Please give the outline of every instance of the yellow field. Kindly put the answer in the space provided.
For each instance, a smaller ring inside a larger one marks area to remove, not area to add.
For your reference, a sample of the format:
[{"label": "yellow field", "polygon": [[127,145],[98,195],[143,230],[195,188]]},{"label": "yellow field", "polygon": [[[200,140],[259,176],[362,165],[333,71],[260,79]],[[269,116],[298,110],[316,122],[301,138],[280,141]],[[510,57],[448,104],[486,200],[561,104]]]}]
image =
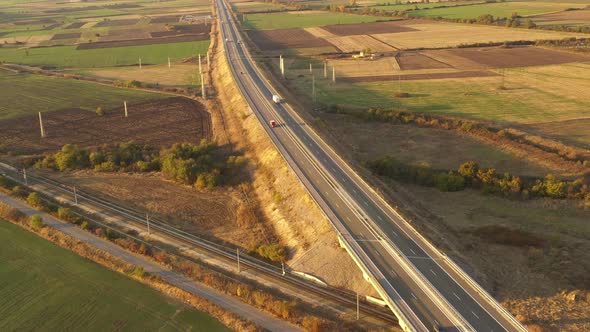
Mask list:
[{"label": "yellow field", "polygon": [[431,69],[401,70],[397,62],[393,56],[377,58],[375,60],[363,59],[350,59],[328,60],[328,65],[336,68],[337,74],[338,76],[351,77],[368,77],[375,76],[392,75],[392,79],[398,75],[420,74],[443,73],[451,73],[461,71],[453,68]]},{"label": "yellow field", "polygon": [[391,52],[395,50],[395,49],[388,45],[367,35],[354,35],[350,36],[345,36],[326,39],[329,42],[344,52],[355,52],[364,50],[369,49],[373,52]]},{"label": "yellow field", "polygon": [[[90,74],[102,77],[126,81],[127,80],[137,80],[146,83],[176,86],[183,85],[200,85],[200,79],[197,75],[198,71],[198,65],[192,64],[173,64],[169,70],[167,64],[164,65],[144,66],[141,71],[137,67],[129,68],[112,68],[95,70],[90,72]],[[203,70],[206,69],[205,61],[203,61]]]},{"label": "yellow field", "polygon": [[461,44],[465,44],[527,40],[560,39],[574,37],[586,37],[587,35],[574,33],[542,31],[538,30],[512,29],[500,27],[447,23],[429,23],[423,24],[408,25],[408,27],[420,30],[418,31],[379,34],[371,35],[384,42],[400,49],[431,48],[455,47]]}]

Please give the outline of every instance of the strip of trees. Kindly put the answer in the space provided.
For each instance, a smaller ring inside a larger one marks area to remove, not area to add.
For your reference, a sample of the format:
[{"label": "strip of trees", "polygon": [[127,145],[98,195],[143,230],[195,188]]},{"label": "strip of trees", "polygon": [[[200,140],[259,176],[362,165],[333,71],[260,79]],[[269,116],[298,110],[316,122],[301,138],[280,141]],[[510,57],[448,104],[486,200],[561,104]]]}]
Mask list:
[{"label": "strip of trees", "polygon": [[507,173],[499,174],[495,168],[482,168],[472,160],[460,165],[457,170],[448,170],[444,171],[432,169],[430,165],[423,163],[417,166],[405,164],[390,156],[388,156],[369,163],[369,167],[375,174],[421,185],[435,187],[441,191],[447,192],[460,191],[466,188],[480,189],[483,193],[495,194],[508,197],[520,198],[547,197],[557,199],[584,199],[587,206],[590,206],[590,180],[583,177],[572,181],[562,180],[554,175],[549,174],[543,178],[524,178]]},{"label": "strip of trees", "polygon": [[192,185],[199,188],[212,188],[228,182],[237,173],[237,169],[246,163],[245,159],[241,156],[230,156],[226,158],[222,153],[218,153],[218,146],[214,143],[203,140],[198,144],[188,143],[177,143],[168,148],[159,150],[147,145],[141,145],[132,141],[112,146],[104,146],[93,151],[71,144],[64,145],[59,152],[47,156],[36,163],[36,167],[53,169],[59,171],[83,169],[92,169],[98,172],[160,172],[167,178],[181,184]]}]

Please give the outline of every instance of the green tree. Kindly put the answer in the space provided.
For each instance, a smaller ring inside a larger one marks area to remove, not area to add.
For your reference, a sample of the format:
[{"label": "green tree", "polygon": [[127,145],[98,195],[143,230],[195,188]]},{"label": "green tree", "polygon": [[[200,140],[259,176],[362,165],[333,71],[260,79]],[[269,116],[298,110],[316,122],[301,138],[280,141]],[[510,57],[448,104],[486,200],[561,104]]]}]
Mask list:
[{"label": "green tree", "polygon": [[39,208],[43,207],[43,203],[40,196],[37,192],[33,192],[29,194],[27,198],[27,204],[33,207]]},{"label": "green tree", "polygon": [[30,225],[35,231],[39,231],[40,229],[44,227],[44,222],[41,216],[37,215],[33,215],[30,219]]}]

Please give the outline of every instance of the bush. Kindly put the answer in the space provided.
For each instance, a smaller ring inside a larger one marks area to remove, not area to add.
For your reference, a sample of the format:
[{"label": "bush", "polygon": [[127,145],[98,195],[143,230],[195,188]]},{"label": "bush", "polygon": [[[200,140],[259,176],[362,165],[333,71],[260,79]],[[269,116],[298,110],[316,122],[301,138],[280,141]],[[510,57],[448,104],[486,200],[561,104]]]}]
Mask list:
[{"label": "bush", "polygon": [[33,207],[40,208],[42,208],[44,205],[39,194],[37,192],[33,192],[29,194],[27,198],[27,204]]},{"label": "bush", "polygon": [[4,203],[0,202],[0,216],[6,219],[16,222],[22,222],[26,221],[27,217],[23,212]]},{"label": "bush", "polygon": [[44,223],[42,217],[38,215],[33,215],[30,219],[30,225],[35,231],[39,231],[40,229],[44,227]]},{"label": "bush", "polygon": [[100,116],[103,116],[104,114],[104,112],[102,108],[101,107],[97,107],[95,113]]},{"label": "bush", "polygon": [[71,210],[72,209],[61,207],[59,207],[57,212],[58,216],[58,218],[64,221],[70,222],[74,222],[77,221],[77,218]]},{"label": "bush", "polygon": [[80,229],[84,230],[88,230],[90,226],[88,221],[83,221],[80,225]]},{"label": "bush", "polygon": [[465,180],[463,176],[454,174],[451,170],[447,173],[441,173],[437,175],[435,181],[435,185],[440,191],[447,192],[462,191],[465,187]]},{"label": "bush", "polygon": [[274,262],[283,262],[286,258],[287,253],[286,248],[278,244],[272,244],[268,245],[262,245],[257,248],[256,251],[261,257],[269,259]]},{"label": "bush", "polygon": [[145,274],[144,268],[141,266],[135,266],[134,270],[131,273],[131,275],[136,277],[143,278]]}]

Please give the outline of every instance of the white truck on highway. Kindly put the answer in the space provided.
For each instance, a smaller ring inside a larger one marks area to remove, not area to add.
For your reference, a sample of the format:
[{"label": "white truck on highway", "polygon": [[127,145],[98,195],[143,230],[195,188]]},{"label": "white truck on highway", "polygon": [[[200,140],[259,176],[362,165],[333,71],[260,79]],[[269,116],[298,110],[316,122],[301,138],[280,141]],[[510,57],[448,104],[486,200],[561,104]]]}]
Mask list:
[{"label": "white truck on highway", "polygon": [[277,104],[281,103],[281,97],[278,95],[273,95],[272,98],[273,102]]}]

